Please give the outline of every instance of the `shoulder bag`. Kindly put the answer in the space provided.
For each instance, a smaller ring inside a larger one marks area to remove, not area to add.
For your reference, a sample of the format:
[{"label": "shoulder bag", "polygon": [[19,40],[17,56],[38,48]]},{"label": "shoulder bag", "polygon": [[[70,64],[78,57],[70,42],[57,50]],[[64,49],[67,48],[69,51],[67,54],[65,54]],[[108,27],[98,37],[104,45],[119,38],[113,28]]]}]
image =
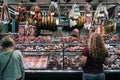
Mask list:
[{"label": "shoulder bag", "polygon": [[0,75],[0,80],[2,80],[2,77],[10,61],[12,56],[12,53],[11,53],[9,58],[1,74]]}]

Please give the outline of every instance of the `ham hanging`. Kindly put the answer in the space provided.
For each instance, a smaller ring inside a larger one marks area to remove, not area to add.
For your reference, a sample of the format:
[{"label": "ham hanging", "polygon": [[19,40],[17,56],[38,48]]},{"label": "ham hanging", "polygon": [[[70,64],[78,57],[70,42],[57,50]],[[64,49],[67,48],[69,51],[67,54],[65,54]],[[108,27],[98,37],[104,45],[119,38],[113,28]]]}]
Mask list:
[{"label": "ham hanging", "polygon": [[[75,4],[73,4],[72,8],[69,13],[70,23],[70,27],[72,27],[78,24],[76,23],[81,21],[79,20],[81,15],[80,14],[79,5]],[[78,20],[80,21],[77,21]]]},{"label": "ham hanging", "polygon": [[97,8],[94,15],[94,20],[95,24],[101,24],[103,22],[101,21],[105,21],[103,20],[110,18],[108,16],[108,12],[106,6],[102,5],[102,3],[100,3]]},{"label": "ham hanging", "polygon": [[2,6],[1,15],[1,21],[3,21],[5,23],[9,23],[10,19],[10,15],[7,4],[3,4]]},{"label": "ham hanging", "polygon": [[51,3],[49,7],[49,11],[50,15],[57,17],[61,15],[60,14],[59,8],[57,2],[51,1]]},{"label": "ham hanging", "polygon": [[27,10],[26,12],[26,6],[25,8],[22,4],[18,4],[16,7],[15,18],[16,20],[21,22],[26,21],[26,14]]},{"label": "ham hanging", "polygon": [[118,4],[115,8],[113,19],[117,20],[116,21],[116,22],[120,22],[120,4]]},{"label": "ham hanging", "polygon": [[55,17],[59,17],[60,15],[60,13],[57,2],[53,1],[51,1],[51,3],[49,7],[49,9],[45,16],[44,25],[45,23],[46,29],[47,29],[51,31],[53,31],[55,28],[55,21],[56,23]]},{"label": "ham hanging", "polygon": [[88,30],[92,27],[92,18],[93,16],[91,10],[90,11],[91,5],[87,3],[84,7],[85,7],[84,18],[84,28]]},{"label": "ham hanging", "polygon": [[40,7],[36,4],[32,6],[30,10],[30,16],[28,20],[28,24],[35,25],[37,23],[41,22],[42,18],[42,15]]}]

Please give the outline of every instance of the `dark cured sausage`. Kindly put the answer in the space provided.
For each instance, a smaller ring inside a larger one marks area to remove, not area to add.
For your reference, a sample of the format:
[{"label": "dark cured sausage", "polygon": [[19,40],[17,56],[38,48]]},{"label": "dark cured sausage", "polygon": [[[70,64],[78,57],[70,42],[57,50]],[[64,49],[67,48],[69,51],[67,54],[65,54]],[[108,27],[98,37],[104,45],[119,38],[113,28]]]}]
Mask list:
[{"label": "dark cured sausage", "polygon": [[7,22],[7,24],[10,19],[10,14],[8,10],[8,6],[5,4],[2,5],[1,17],[1,21]]}]

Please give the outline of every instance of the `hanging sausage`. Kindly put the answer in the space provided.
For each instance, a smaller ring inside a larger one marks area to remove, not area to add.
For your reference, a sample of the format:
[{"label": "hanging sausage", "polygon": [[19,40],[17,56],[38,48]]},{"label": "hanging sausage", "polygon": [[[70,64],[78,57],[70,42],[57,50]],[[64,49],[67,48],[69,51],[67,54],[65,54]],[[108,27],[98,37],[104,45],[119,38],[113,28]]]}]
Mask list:
[{"label": "hanging sausage", "polygon": [[[94,25],[98,26],[97,29],[98,31],[97,32],[102,35],[104,36],[106,32],[105,29],[106,26],[107,28],[106,23],[106,21],[109,19],[108,14],[108,12],[106,6],[105,6],[101,3],[100,3],[97,8],[94,14],[93,21],[94,19]],[[102,24],[102,25],[101,26],[101,24]]]},{"label": "hanging sausage", "polygon": [[120,4],[117,4],[116,6],[113,14],[115,14],[113,17],[113,19],[117,19],[115,20],[120,21]]},{"label": "hanging sausage", "polygon": [[60,14],[59,8],[57,2],[51,1],[51,3],[49,7],[49,11],[50,15],[57,17],[61,15]]},{"label": "hanging sausage", "polygon": [[82,15],[77,19],[77,23],[76,26],[82,26],[84,23],[84,16]]},{"label": "hanging sausage", "polygon": [[50,25],[51,23],[51,16],[49,14],[47,17],[47,24]]},{"label": "hanging sausage", "polygon": [[88,30],[92,27],[92,13],[90,9],[91,7],[91,5],[87,3],[84,7],[85,7],[84,18],[84,28]]},{"label": "hanging sausage", "polygon": [[24,24],[25,24],[26,20],[26,11],[27,13],[26,8],[23,4],[20,3],[16,6],[15,11],[15,32],[18,32],[19,30],[19,25]]},{"label": "hanging sausage", "polygon": [[29,25],[31,25],[35,26],[36,31],[36,35],[37,37],[40,33],[40,30],[42,26],[42,13],[40,8],[38,4],[34,4],[31,8],[30,11],[30,15],[27,21]]},{"label": "hanging sausage", "polygon": [[8,23],[9,23],[10,19],[10,15],[7,4],[3,4],[2,6],[1,15],[1,22],[2,20],[5,24]]},{"label": "hanging sausage", "polygon": [[116,21],[113,23],[117,24],[113,27],[116,27],[115,31],[117,35],[118,33],[120,36],[120,3],[118,3],[115,7],[114,13],[113,10],[110,9],[111,12],[112,10],[113,14],[111,14],[115,16],[112,16],[112,20],[113,19]]},{"label": "hanging sausage", "polygon": [[78,6],[75,2],[75,4],[73,4],[72,8],[69,13],[70,23],[70,27],[74,27],[77,26],[80,30],[81,25],[82,26],[84,22],[84,17],[80,14],[79,5]]},{"label": "hanging sausage", "polygon": [[56,22],[55,17],[59,17],[60,15],[60,13],[57,2],[51,1],[51,4],[50,4],[47,18],[47,23],[49,27],[48,29],[52,31],[55,31],[57,29],[55,24]]},{"label": "hanging sausage", "polygon": [[15,19],[16,20],[20,22],[26,21],[26,7],[24,7],[21,3],[16,6]]},{"label": "hanging sausage", "polygon": [[55,25],[55,18],[53,16],[49,15],[47,17],[47,22],[48,26],[52,27],[53,26]]},{"label": "hanging sausage", "polygon": [[97,8],[94,14],[94,23],[97,24],[101,24],[103,22],[101,21],[105,21],[103,20],[110,18],[108,16],[108,12],[106,6],[102,5],[102,3],[100,3]]},{"label": "hanging sausage", "polygon": [[[110,20],[107,22],[108,24],[106,28],[106,33],[109,34],[115,34],[117,29],[116,30],[117,26],[116,28],[116,22],[112,20],[111,22]],[[118,28],[118,30],[119,30],[119,29]]]},{"label": "hanging sausage", "polygon": [[36,4],[35,4],[31,7],[30,11],[30,15],[29,22],[30,20],[29,24],[34,25],[39,22],[41,22],[42,16],[40,7]]},{"label": "hanging sausage", "polygon": [[45,26],[45,23],[44,25],[45,21],[45,12],[43,12],[42,21],[42,26]]},{"label": "hanging sausage", "polygon": [[[55,24],[55,17],[51,15],[50,14],[49,12],[48,14],[45,18],[45,23],[44,23],[46,27],[46,29],[51,30],[53,30],[56,25]],[[46,24],[47,24],[47,25],[46,26]]]},{"label": "hanging sausage", "polygon": [[46,27],[46,30],[48,26],[47,23],[47,13],[45,11],[45,17],[44,15],[45,19],[44,17],[44,23]]}]

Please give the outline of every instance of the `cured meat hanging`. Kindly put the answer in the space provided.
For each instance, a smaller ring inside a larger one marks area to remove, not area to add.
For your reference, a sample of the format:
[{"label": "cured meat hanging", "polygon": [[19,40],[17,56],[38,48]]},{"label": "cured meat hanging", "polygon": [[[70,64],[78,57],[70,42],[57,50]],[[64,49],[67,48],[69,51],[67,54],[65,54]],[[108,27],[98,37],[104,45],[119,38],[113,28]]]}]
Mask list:
[{"label": "cured meat hanging", "polygon": [[83,27],[84,22],[84,18],[83,14],[80,13],[80,9],[79,8],[80,6],[75,3],[72,5],[72,8],[69,13],[70,23],[70,31],[71,31],[75,28],[79,29],[80,31]]},{"label": "cured meat hanging", "polygon": [[[115,19],[118,23],[120,20],[120,4],[117,4],[115,7],[114,13],[112,14],[113,16],[112,15],[113,19]],[[113,10],[112,9],[112,11],[113,11]]]},{"label": "cured meat hanging", "polygon": [[47,17],[47,26],[50,26],[47,28],[51,31],[55,31],[56,29],[56,23],[55,25],[56,22],[55,17],[59,17],[60,15],[60,13],[57,2],[52,1],[49,7],[49,9]]},{"label": "cured meat hanging", "polygon": [[10,19],[10,15],[7,4],[4,3],[2,6],[1,15],[1,22],[2,20],[5,24],[8,23],[9,23]]},{"label": "cured meat hanging", "polygon": [[61,15],[60,14],[59,8],[57,2],[51,1],[51,3],[49,7],[49,13],[53,16],[57,17]]},{"label": "cured meat hanging", "polygon": [[[120,4],[118,3],[115,7],[115,9],[113,15],[114,13],[113,19],[116,21],[112,22],[113,24],[108,25],[111,26],[111,27],[114,32],[115,33],[119,34],[120,36]],[[114,26],[114,24],[115,24],[115,25]],[[114,29],[115,30],[113,30],[113,29]]]},{"label": "cured meat hanging", "polygon": [[26,7],[24,7],[21,3],[16,6],[15,19],[16,20],[20,22],[26,21],[26,14],[27,10],[26,12]]},{"label": "cured meat hanging", "polygon": [[105,22],[109,19],[108,12],[106,6],[105,6],[101,3],[100,3],[97,8],[94,14],[93,21],[94,19],[94,26],[96,26],[96,29],[97,33],[102,34],[100,35],[104,36],[106,32],[105,26],[106,28],[107,26]]},{"label": "cured meat hanging", "polygon": [[55,17],[48,15],[47,18],[47,24],[49,27],[50,28],[55,26]]},{"label": "cured meat hanging", "polygon": [[[120,29],[118,26],[116,26],[116,22],[112,20],[111,22],[110,20],[107,22],[108,24],[106,28],[106,33],[109,34],[115,34],[117,30],[119,31]],[[119,29],[118,29],[118,28],[119,28]]]},{"label": "cured meat hanging", "polygon": [[20,25],[23,24],[21,25],[25,24],[26,18],[27,20],[26,13],[27,11],[25,6],[22,4],[20,3],[16,6],[15,11],[15,32],[19,32],[19,25]]},{"label": "cured meat hanging", "polygon": [[34,4],[31,8],[30,10],[30,14],[28,20],[27,18],[27,23],[28,25],[32,25],[35,26],[35,30],[36,36],[39,36],[41,27],[42,27],[42,13],[40,8],[38,4]]},{"label": "cured meat hanging", "polygon": [[100,3],[97,8],[94,15],[94,24],[101,24],[103,20],[104,21],[105,19],[109,19],[108,12],[106,6],[102,5],[102,3]]},{"label": "cured meat hanging", "polygon": [[70,27],[77,26],[81,26],[83,24],[84,20],[82,15],[80,14],[79,5],[78,6],[75,2],[75,4],[73,4],[72,8],[69,13],[70,23]]},{"label": "cured meat hanging", "polygon": [[84,28],[88,30],[92,27],[92,18],[93,16],[91,10],[90,11],[91,5],[87,3],[84,7],[85,7],[84,18]]},{"label": "cured meat hanging", "polygon": [[35,25],[37,23],[41,22],[42,16],[40,7],[36,4],[35,4],[31,7],[30,12],[30,16],[28,20],[28,24],[31,25]]}]

